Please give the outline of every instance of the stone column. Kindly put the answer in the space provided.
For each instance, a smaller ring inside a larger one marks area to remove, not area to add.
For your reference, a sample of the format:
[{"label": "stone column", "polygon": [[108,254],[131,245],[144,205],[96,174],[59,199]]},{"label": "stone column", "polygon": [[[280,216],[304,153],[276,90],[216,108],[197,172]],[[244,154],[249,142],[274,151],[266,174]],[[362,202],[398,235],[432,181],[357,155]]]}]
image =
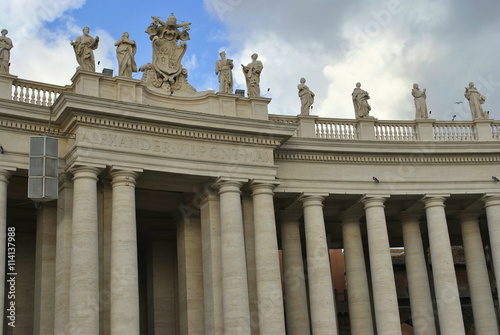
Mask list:
[{"label": "stone column", "polygon": [[354,335],[369,335],[374,334],[373,323],[367,274],[361,234],[359,218],[360,214],[352,212],[345,212],[341,214],[345,265],[348,294],[348,303],[350,319],[351,333]]},{"label": "stone column", "polygon": [[369,252],[372,285],[375,314],[377,333],[379,335],[388,335],[401,334],[401,330],[398,303],[391,255],[387,229],[384,210],[385,197],[368,197],[363,200],[365,207]]},{"label": "stone column", "polygon": [[59,183],[59,194],[57,202],[57,233],[56,241],[55,298],[55,309],[54,334],[64,334],[68,332],[69,312],[69,298],[71,251],[71,229],[72,219],[73,197],[73,183],[67,174],[62,174]]},{"label": "stone column", "polygon": [[287,335],[310,335],[310,326],[305,278],[302,250],[298,215],[292,215],[288,213],[283,213],[281,220],[281,238],[283,258],[285,303]]},{"label": "stone column", "polygon": [[219,188],[220,202],[221,240],[223,304],[224,316],[224,334],[235,334],[250,335],[250,319],[248,289],[246,264],[245,255],[245,242],[243,230],[242,210],[240,197],[241,193],[240,189],[243,183],[242,181],[234,180],[220,180],[214,185]]},{"label": "stone column", "polygon": [[200,209],[203,269],[204,293],[205,317],[205,335],[224,335],[223,321],[222,285],[221,266],[221,247],[220,212],[220,203],[219,196],[212,189],[208,188],[206,192],[205,197],[202,201]]},{"label": "stone column", "polygon": [[442,335],[450,335],[465,334],[465,333],[456,277],[445,212],[445,196],[433,196],[431,197],[426,197],[423,201],[425,205],[429,238],[434,286],[437,304],[439,322]]},{"label": "stone column", "polygon": [[309,285],[310,308],[312,332],[314,335],[333,334],[338,334],[338,329],[331,273],[323,212],[322,207],[322,202],[325,196],[317,195],[307,195],[302,198],[304,214],[307,261],[307,265]]},{"label": "stone column", "polygon": [[98,233],[97,197],[97,184],[100,168],[86,166],[76,168],[72,171],[74,184],[73,211],[71,256],[70,285],[69,318],[69,333],[83,335],[94,335],[99,333],[99,282]]},{"label": "stone column", "polygon": [[487,219],[488,231],[491,249],[493,264],[494,275],[495,275],[497,291],[499,290],[500,286],[500,195],[489,195],[484,198],[485,207]]},{"label": "stone column", "polygon": [[263,183],[253,182],[250,187],[252,191],[254,216],[256,273],[259,316],[259,334],[264,335],[285,334],[285,326],[280,266],[278,250],[275,216],[274,214],[273,191],[276,185],[269,183]]},{"label": "stone column", "polygon": [[114,335],[125,334],[138,335],[140,330],[139,323],[139,298],[136,220],[135,201],[135,187],[138,174],[132,171],[122,171],[118,170],[111,172],[112,198],[111,254],[110,293],[110,333]]},{"label": "stone column", "polygon": [[57,211],[55,206],[51,206],[51,204],[44,204],[37,212],[36,252],[35,269],[35,298],[34,321],[34,334],[54,334],[55,292],[55,274],[56,242]]},{"label": "stone column", "polygon": [[429,280],[425,258],[425,254],[423,246],[419,219],[420,213],[403,212],[401,216],[402,229],[404,244],[406,272],[408,282],[412,322],[415,335],[436,335],[436,329]]},{"label": "stone column", "polygon": [[[0,263],[0,310],[4,311],[5,281],[5,262],[6,252],[7,216],[7,190],[8,180],[11,174],[10,172],[6,170],[0,169],[0,259],[2,260]],[[0,330],[4,329],[3,328],[4,320],[3,313],[1,313],[2,316],[0,322]]]},{"label": "stone column", "polygon": [[462,211],[460,215],[463,242],[468,280],[473,312],[475,328],[477,334],[498,334],[498,325],[492,296],[492,292],[484,254],[484,250],[479,227],[478,212]]}]

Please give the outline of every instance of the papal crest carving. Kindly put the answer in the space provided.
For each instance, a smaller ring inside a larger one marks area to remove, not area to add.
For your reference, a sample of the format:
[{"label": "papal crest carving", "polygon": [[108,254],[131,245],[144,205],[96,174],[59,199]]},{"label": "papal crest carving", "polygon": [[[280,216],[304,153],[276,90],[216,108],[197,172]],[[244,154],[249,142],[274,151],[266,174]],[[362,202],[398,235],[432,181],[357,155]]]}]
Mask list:
[{"label": "papal crest carving", "polygon": [[188,93],[195,93],[196,91],[187,81],[187,70],[182,67],[181,61],[187,49],[186,41],[190,39],[188,31],[191,23],[187,22],[177,23],[177,19],[172,13],[165,22],[152,15],[153,21],[146,31],[150,36],[152,42],[153,56],[152,63],[145,64],[139,69],[144,72],[142,79],[149,87],[160,88],[171,94],[177,91]]}]

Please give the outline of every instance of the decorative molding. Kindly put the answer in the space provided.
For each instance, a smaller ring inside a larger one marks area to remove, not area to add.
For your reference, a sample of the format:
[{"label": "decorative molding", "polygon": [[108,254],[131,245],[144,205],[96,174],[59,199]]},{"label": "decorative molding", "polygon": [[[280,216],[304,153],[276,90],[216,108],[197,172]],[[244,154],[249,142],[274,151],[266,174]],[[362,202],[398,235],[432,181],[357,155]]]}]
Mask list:
[{"label": "decorative molding", "polygon": [[320,161],[342,163],[359,163],[382,164],[418,164],[422,163],[431,164],[440,164],[495,163],[500,162],[500,156],[470,156],[466,157],[458,155],[454,156],[418,155],[408,154],[408,156],[387,156],[349,155],[329,154],[331,155],[319,154],[293,153],[274,153],[274,160],[311,161]]}]

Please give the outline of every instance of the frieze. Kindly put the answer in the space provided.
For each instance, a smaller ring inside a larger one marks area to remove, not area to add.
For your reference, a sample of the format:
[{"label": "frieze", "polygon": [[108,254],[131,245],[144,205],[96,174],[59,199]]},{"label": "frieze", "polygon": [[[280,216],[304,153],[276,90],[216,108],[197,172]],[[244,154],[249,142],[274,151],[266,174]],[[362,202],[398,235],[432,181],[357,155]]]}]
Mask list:
[{"label": "frieze", "polygon": [[116,148],[118,152],[127,149],[127,151],[134,150],[155,155],[161,155],[166,157],[183,158],[189,158],[205,160],[216,160],[234,162],[269,164],[273,164],[273,155],[271,149],[257,148],[249,146],[235,145],[219,143],[215,144],[207,142],[197,141],[197,144],[192,141],[172,138],[147,136],[141,136],[102,131],[86,130],[77,134],[77,143],[83,143],[110,149]]}]

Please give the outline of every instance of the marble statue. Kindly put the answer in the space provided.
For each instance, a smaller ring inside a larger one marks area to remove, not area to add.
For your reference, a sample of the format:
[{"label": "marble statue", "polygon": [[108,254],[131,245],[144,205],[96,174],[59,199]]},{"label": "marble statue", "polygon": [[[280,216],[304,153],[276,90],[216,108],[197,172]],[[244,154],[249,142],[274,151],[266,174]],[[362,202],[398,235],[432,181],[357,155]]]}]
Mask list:
[{"label": "marble statue", "polygon": [[313,93],[305,83],[306,82],[305,78],[301,78],[300,80],[300,84],[297,85],[298,91],[298,96],[300,97],[301,103],[301,115],[309,115],[310,109],[314,101],[315,94]]},{"label": "marble statue", "polygon": [[220,54],[221,59],[216,61],[215,74],[218,75],[219,85],[219,93],[224,93],[231,94],[233,89],[233,77],[232,79],[233,59],[226,59],[226,54],[223,50]]},{"label": "marble statue", "polygon": [[481,105],[485,102],[486,98],[485,96],[481,95],[475,86],[473,82],[469,82],[469,87],[466,87],[464,95],[469,101],[470,108],[472,116],[472,119],[488,119],[488,115],[484,112]]},{"label": "marble statue", "polygon": [[416,110],[416,119],[427,118],[428,118],[428,114],[426,102],[426,89],[420,90],[418,84],[414,83],[413,86],[411,93],[414,98],[414,102]]},{"label": "marble statue", "polygon": [[257,60],[258,56],[255,52],[251,57],[252,62],[245,66],[241,63],[246,80],[248,95],[248,97],[260,97],[260,75],[263,68],[262,62]]},{"label": "marble statue", "polygon": [[76,70],[81,70],[86,71],[95,72],[95,62],[93,50],[95,50],[98,48],[99,38],[97,35],[95,38],[89,35],[90,30],[89,26],[82,29],[83,35],[77,37],[76,41],[72,41],[69,43],[73,46],[77,61],[79,65]]},{"label": "marble statue", "polygon": [[352,98],[354,106],[356,117],[357,118],[365,118],[369,117],[369,111],[371,110],[371,106],[369,104],[367,100],[370,99],[369,93],[361,89],[361,83],[358,82],[355,87],[352,94]]},{"label": "marble statue", "polygon": [[0,42],[0,73],[9,74],[10,60],[10,51],[13,47],[13,44],[11,39],[6,36],[8,34],[8,30],[6,29],[2,29],[1,31]]},{"label": "marble statue", "polygon": [[187,45],[185,41],[190,40],[189,32],[191,23],[187,22],[178,23],[173,12],[168,18],[166,22],[155,16],[152,16],[153,21],[147,28],[145,32],[149,35],[152,42],[153,52],[153,56],[152,63],[146,64],[140,67],[145,71],[142,80],[150,87],[159,88],[171,94],[175,91],[179,91],[185,93],[195,93],[196,91],[187,81],[187,70],[182,67],[181,61],[187,49]]},{"label": "marble statue", "polygon": [[119,76],[127,77],[132,79],[132,72],[137,72],[137,66],[134,58],[137,50],[135,41],[129,39],[129,32],[124,32],[121,38],[115,43],[116,48],[116,53],[119,65]]}]

